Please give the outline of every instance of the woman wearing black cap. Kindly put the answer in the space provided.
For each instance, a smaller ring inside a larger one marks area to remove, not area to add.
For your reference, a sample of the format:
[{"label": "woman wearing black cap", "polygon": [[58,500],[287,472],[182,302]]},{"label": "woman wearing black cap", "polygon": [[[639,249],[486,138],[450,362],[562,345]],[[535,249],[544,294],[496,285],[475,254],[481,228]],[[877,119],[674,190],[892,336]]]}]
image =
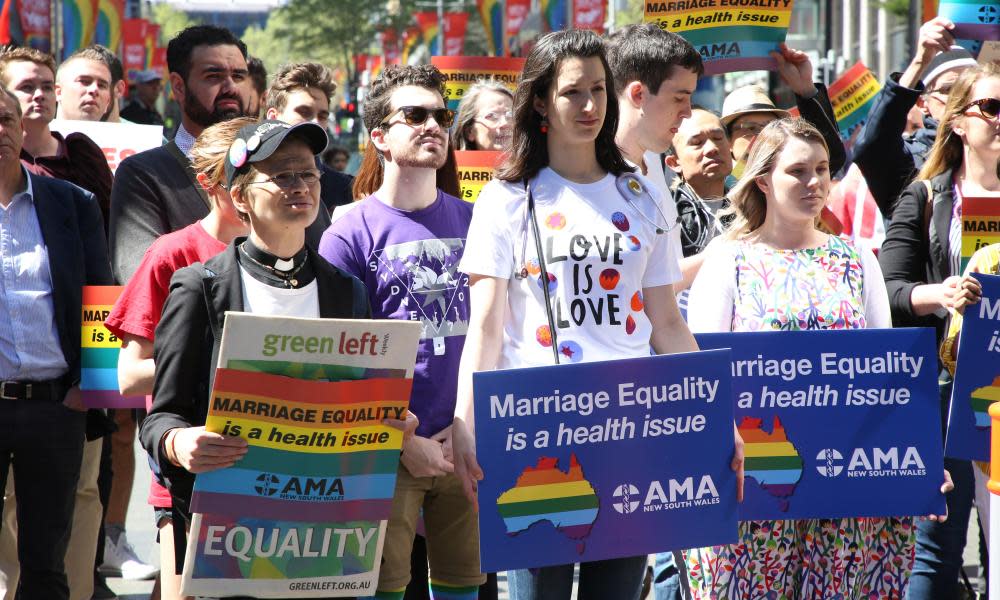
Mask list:
[{"label": "woman wearing black cap", "polygon": [[370,318],[370,309],[364,284],[329,264],[305,245],[305,229],[316,217],[320,204],[319,174],[314,159],[326,146],[326,133],[317,125],[308,122],[293,127],[279,121],[265,121],[242,127],[230,150],[224,175],[238,213],[250,227],[249,236],[236,238],[225,251],[204,263],[180,269],[173,278],[155,338],[154,353],[156,367],[152,410],[141,426],[140,439],[168,482],[176,513],[187,520],[193,474],[231,466],[248,451],[244,439],[207,432],[204,428],[213,373],[226,310],[285,316],[339,318]]}]

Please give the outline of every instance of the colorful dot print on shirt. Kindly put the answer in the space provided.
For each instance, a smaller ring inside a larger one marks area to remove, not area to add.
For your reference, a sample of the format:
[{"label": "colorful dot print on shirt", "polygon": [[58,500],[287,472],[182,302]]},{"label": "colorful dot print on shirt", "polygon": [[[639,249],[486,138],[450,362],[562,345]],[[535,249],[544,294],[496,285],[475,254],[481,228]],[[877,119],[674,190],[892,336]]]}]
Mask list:
[{"label": "colorful dot print on shirt", "polygon": [[568,340],[559,343],[560,362],[564,364],[569,363],[576,363],[583,360],[583,351],[581,346],[576,342]]},{"label": "colorful dot print on shirt", "polygon": [[551,331],[548,325],[541,325],[536,330],[536,339],[538,343],[542,346],[547,348],[552,346],[552,342]]},{"label": "colorful dot print on shirt", "polygon": [[628,231],[630,227],[629,221],[625,214],[621,212],[614,212],[611,216],[611,222],[619,231],[624,232]]},{"label": "colorful dot print on shirt", "polygon": [[643,296],[641,291],[638,291],[633,294],[630,304],[632,310],[636,312],[642,311],[644,308]]},{"label": "colorful dot print on shirt", "polygon": [[566,225],[567,221],[565,216],[561,213],[557,212],[552,212],[545,220],[545,224],[549,229],[556,230],[562,230]]}]

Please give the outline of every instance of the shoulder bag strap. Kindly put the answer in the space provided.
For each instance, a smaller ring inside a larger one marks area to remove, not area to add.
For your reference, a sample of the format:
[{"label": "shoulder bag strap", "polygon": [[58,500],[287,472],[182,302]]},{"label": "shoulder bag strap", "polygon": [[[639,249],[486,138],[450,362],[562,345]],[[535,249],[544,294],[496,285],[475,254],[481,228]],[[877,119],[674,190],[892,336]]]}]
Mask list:
[{"label": "shoulder bag strap", "polygon": [[540,230],[538,225],[534,200],[529,183],[525,179],[524,183],[527,199],[527,204],[538,260],[546,313],[550,334],[552,350],[555,364],[560,364],[557,334],[549,290],[549,280],[541,238]]}]

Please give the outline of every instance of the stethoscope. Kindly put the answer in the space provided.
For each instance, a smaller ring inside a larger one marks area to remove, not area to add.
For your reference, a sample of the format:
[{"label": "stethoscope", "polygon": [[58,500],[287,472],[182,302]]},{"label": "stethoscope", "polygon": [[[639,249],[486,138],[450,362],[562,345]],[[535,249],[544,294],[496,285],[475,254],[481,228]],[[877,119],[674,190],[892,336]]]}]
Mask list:
[{"label": "stethoscope", "polygon": [[[634,173],[624,173],[616,178],[616,186],[625,203],[649,225],[654,229],[656,235],[666,234],[676,228],[680,221],[679,216],[671,223],[642,181]],[[530,223],[540,245],[539,231],[535,209],[535,205],[530,183],[525,182],[525,194],[526,198],[524,215],[522,220],[521,267],[514,275],[515,279],[526,279],[529,274],[526,254],[528,235],[528,228]],[[659,218],[665,223],[662,227],[655,221],[645,214],[636,204],[645,195],[657,211]],[[539,261],[543,260],[540,253]]]}]

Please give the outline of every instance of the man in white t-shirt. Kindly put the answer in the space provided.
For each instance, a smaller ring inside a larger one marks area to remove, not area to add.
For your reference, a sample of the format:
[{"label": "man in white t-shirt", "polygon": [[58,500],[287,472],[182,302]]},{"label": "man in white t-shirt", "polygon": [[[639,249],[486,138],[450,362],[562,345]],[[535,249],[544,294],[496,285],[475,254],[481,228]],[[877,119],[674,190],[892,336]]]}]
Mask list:
[{"label": "man in white t-shirt", "polygon": [[[669,222],[673,254],[682,257],[680,231],[677,225],[677,211],[668,188],[660,155],[669,149],[682,121],[691,115],[691,98],[697,85],[698,78],[704,71],[701,58],[696,49],[680,36],[650,24],[629,25],[614,32],[607,40],[608,60],[614,75],[620,112],[616,141],[626,159],[638,168],[665,199],[663,211]],[[680,269],[685,272],[686,262],[681,258]]]}]

